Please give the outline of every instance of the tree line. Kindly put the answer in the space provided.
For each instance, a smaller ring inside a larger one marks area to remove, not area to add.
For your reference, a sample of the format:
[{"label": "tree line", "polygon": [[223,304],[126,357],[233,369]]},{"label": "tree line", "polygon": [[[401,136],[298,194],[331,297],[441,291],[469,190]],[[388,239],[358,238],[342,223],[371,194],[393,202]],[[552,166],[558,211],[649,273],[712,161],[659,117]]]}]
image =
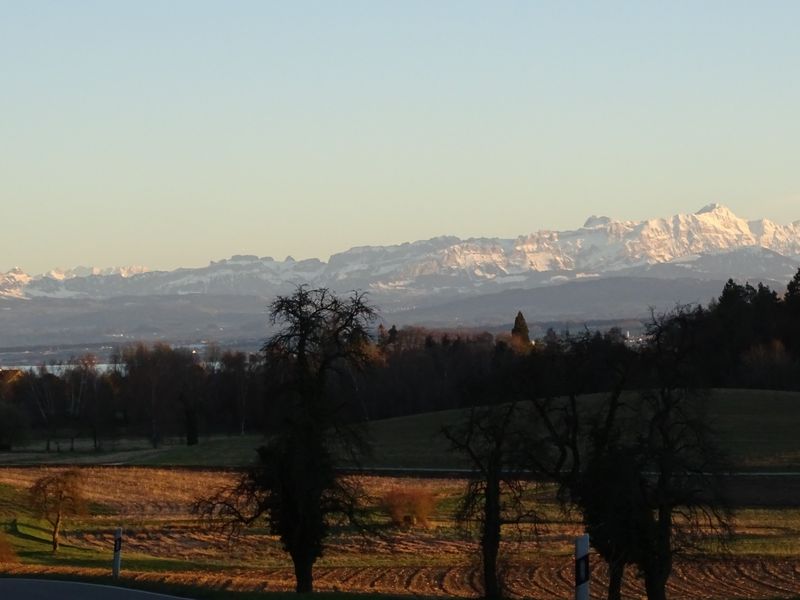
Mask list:
[{"label": "tree line", "polygon": [[264,430],[264,355],[232,351],[222,352],[213,347],[202,357],[190,349],[158,344],[151,346],[136,343],[112,354],[109,365],[99,366],[96,357],[88,354],[63,363],[47,364],[26,371],[8,370],[0,372],[0,449],[9,449],[29,438],[42,439],[47,451],[74,451],[76,439],[89,439],[95,450],[107,449],[123,438],[146,438],[153,447],[161,445],[166,438],[182,436],[189,445],[197,444],[201,433],[245,434]]},{"label": "tree line", "polygon": [[[102,370],[93,356],[87,355],[21,372],[10,370],[0,373],[0,447],[9,448],[27,437],[43,438],[47,450],[70,450],[77,438],[88,438],[98,450],[120,438],[145,437],[155,447],[168,438],[183,436],[188,444],[197,443],[200,434],[239,434],[269,430],[270,399],[266,395],[268,366],[263,353],[223,352],[213,346],[201,354],[189,349],[160,344],[151,346],[138,344],[118,349]],[[369,420],[461,407],[468,380],[487,378],[501,349],[531,345],[523,317],[518,315],[513,334],[434,330],[418,327],[370,329],[371,369],[355,374],[350,384],[328,383],[339,402],[347,405],[351,418]],[[682,318],[691,320],[698,365],[707,386],[800,390],[800,273],[790,281],[784,296],[764,285],[738,284],[730,279],[719,297],[707,306],[682,307]],[[530,360],[539,371],[548,374],[546,364],[557,347],[556,341],[581,338],[585,332],[570,335],[550,330],[543,340],[535,340]],[[603,392],[603,373],[596,373],[586,386]],[[635,349],[616,329],[608,333]],[[564,387],[564,382],[551,377],[547,387]]]}]

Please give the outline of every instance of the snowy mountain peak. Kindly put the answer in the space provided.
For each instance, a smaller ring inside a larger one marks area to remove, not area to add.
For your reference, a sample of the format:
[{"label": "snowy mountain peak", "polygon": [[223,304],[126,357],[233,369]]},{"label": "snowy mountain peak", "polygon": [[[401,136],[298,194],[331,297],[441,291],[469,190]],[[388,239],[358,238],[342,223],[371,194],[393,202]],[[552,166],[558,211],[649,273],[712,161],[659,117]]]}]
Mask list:
[{"label": "snowy mountain peak", "polygon": [[740,218],[727,207],[717,203],[712,203],[695,213],[695,217],[706,220],[714,220],[720,222],[733,222],[738,224],[738,226],[743,226],[746,224],[746,220]]},{"label": "snowy mountain peak", "polygon": [[725,206],[719,203],[709,203],[699,210],[694,213],[697,215],[712,213],[725,213],[732,214],[732,212]]},{"label": "snowy mountain peak", "polygon": [[[694,213],[637,221],[617,221],[604,216],[591,216],[580,229],[561,231],[542,230],[513,239],[440,237],[388,246],[360,246],[332,255],[327,263],[314,259],[296,260],[289,256],[283,261],[252,255],[236,255],[196,269],[180,269],[169,272],[148,272],[142,267],[57,269],[33,278],[16,268],[0,276],[0,297],[26,298],[47,297],[74,298],[109,298],[128,295],[208,294],[274,296],[302,283],[330,287],[342,291],[354,289],[369,290],[387,301],[410,306],[424,299],[449,295],[471,295],[514,286],[526,287],[573,278],[591,277],[672,264],[682,275],[707,273],[710,263],[697,260],[701,257],[730,255],[731,264],[715,259],[714,265],[724,265],[732,277],[738,276],[736,264],[748,272],[759,272],[753,261],[765,261],[781,267],[781,278],[800,258],[800,222],[782,226],[767,220],[743,220],[722,204],[713,203]],[[747,249],[770,251],[750,253]]]},{"label": "snowy mountain peak", "polygon": [[68,280],[78,277],[101,276],[118,275],[125,278],[144,273],[150,271],[147,267],[136,265],[130,266],[104,268],[80,266],[70,269],[56,268],[49,271],[38,277],[43,277],[60,281]]},{"label": "snowy mountain peak", "polygon": [[586,229],[604,226],[609,224],[613,221],[609,217],[605,216],[601,216],[591,215],[585,222],[583,226]]},{"label": "snowy mountain peak", "polygon": [[0,297],[22,298],[25,297],[25,288],[31,282],[32,278],[19,267],[15,267],[5,273],[0,272]]}]

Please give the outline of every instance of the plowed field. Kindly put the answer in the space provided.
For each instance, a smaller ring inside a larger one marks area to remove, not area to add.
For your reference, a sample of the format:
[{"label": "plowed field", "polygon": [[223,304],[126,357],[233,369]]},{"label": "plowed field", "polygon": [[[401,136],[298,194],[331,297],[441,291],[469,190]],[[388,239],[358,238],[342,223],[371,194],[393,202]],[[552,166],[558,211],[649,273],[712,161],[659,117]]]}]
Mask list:
[{"label": "plowed field", "polygon": [[[700,561],[678,562],[668,585],[669,598],[676,600],[706,599],[711,600],[795,598],[800,595],[800,560],[735,558],[723,560],[704,559]],[[465,566],[445,567],[410,567],[316,567],[315,572],[315,589],[319,591],[345,591],[371,593],[406,594],[417,596],[473,598],[480,596],[478,568]],[[169,573],[151,572],[126,572],[124,579],[154,582],[187,584],[234,591],[292,591],[294,583],[292,570],[289,566],[260,569],[228,569],[219,573],[204,570]],[[512,566],[507,573],[508,596],[541,600],[572,597],[572,563],[563,557],[547,557],[534,564]],[[104,576],[108,570],[57,566],[20,565],[4,568],[3,572],[19,574],[72,574]],[[645,598],[643,585],[630,572],[623,588],[623,597],[634,599]],[[592,598],[604,598],[605,570],[601,563],[593,566]]]},{"label": "plowed field", "polygon": [[[0,565],[3,572],[29,574],[107,575],[114,527],[124,527],[123,573],[125,578],[155,582],[178,583],[238,591],[291,590],[294,584],[292,568],[276,539],[262,529],[254,529],[232,544],[219,535],[201,527],[187,509],[195,497],[231,480],[231,473],[140,469],[85,468],[85,490],[96,514],[66,525],[63,541],[65,552],[54,557],[48,553],[46,530],[24,511],[23,492],[43,471],[30,469],[0,469],[0,489],[11,490],[0,505],[0,520],[10,529],[7,538],[17,550],[19,563]],[[456,527],[452,520],[453,501],[463,483],[458,480],[367,478],[363,481],[374,499],[390,489],[420,487],[435,492],[439,503],[428,528],[385,529],[381,538],[367,538],[339,529],[328,541],[325,556],[315,568],[315,588],[321,591],[349,591],[423,596],[476,597],[480,594],[480,578],[476,563],[477,545],[474,537]],[[800,509],[756,509],[741,511],[732,554],[725,557],[713,555],[677,560],[668,586],[671,599],[771,599],[800,597]],[[504,576],[509,596],[542,599],[571,597],[573,572],[571,541],[581,528],[574,518],[560,513],[552,503],[543,509],[549,520],[534,537],[529,531],[504,548]],[[593,598],[602,598],[606,575],[602,561],[593,556]],[[623,590],[625,598],[644,598],[643,587],[633,571],[628,572]]]}]

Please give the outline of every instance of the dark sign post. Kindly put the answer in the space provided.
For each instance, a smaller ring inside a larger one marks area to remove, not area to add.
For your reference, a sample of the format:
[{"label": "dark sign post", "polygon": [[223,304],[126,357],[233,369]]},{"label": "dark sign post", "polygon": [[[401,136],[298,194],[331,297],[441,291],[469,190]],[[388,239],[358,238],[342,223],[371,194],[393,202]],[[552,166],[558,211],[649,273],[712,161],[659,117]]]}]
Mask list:
[{"label": "dark sign post", "polygon": [[114,544],[113,565],[112,570],[113,578],[117,579],[119,576],[121,564],[122,531],[122,528],[116,528],[114,539]]},{"label": "dark sign post", "polygon": [[575,539],[575,600],[589,600],[589,586],[590,576],[589,553],[589,535],[584,535]]}]

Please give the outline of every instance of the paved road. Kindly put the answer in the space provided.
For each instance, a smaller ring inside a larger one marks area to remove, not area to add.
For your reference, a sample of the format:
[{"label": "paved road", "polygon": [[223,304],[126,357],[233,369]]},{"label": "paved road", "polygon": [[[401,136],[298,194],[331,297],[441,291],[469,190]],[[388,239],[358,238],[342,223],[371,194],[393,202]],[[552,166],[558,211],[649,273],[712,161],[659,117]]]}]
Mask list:
[{"label": "paved road", "polygon": [[152,593],[110,586],[61,581],[9,578],[0,578],[0,597],[4,600],[165,600],[178,598],[173,596]]}]

